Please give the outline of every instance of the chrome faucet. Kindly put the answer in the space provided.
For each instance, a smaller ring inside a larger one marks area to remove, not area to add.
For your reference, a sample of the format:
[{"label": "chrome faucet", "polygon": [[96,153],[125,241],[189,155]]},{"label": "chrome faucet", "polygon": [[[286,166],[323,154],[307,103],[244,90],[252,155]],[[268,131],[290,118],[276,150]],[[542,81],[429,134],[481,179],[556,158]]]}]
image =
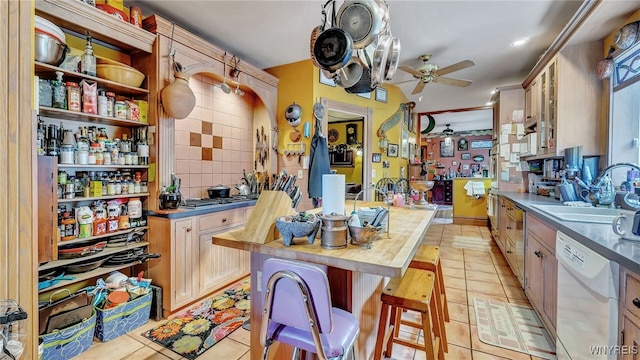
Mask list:
[{"label": "chrome faucet", "polygon": [[[604,169],[602,173],[594,180],[592,184],[587,184],[585,183],[577,177],[575,180],[577,184],[584,188],[587,192],[583,195],[581,193],[581,197],[586,201],[592,202],[596,206],[599,202],[600,198],[600,194],[601,188],[604,182],[604,178],[609,175],[611,171],[617,168],[626,167],[630,167],[639,171],[640,171],[640,166],[632,163],[617,163],[611,165]],[[640,209],[640,204],[636,203],[631,203],[628,198],[629,192],[626,193],[622,201],[628,206],[632,208]]]},{"label": "chrome faucet", "polygon": [[384,202],[387,206],[387,228],[386,230],[387,234],[387,238],[390,238],[390,206],[391,202],[392,201],[387,198],[387,194],[380,190],[381,189],[376,188],[374,184],[371,184],[371,186],[361,190],[362,191],[358,192],[354,199],[354,207],[353,212],[357,212],[356,204],[357,202],[358,197],[366,191],[369,190],[374,190],[382,194],[384,199],[386,200]]}]

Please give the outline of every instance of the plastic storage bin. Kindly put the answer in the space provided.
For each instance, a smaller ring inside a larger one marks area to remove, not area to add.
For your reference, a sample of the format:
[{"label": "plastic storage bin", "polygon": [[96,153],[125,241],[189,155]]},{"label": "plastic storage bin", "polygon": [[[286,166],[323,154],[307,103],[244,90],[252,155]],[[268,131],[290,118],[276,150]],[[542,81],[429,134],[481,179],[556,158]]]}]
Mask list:
[{"label": "plastic storage bin", "polygon": [[94,310],[92,316],[73,326],[42,335],[39,338],[43,340],[43,359],[69,359],[76,356],[89,349],[93,343],[96,321],[96,311]]},{"label": "plastic storage bin", "polygon": [[96,309],[97,313],[97,318],[96,322],[95,335],[99,340],[105,342],[114,339],[147,323],[149,319],[153,293],[151,292],[116,307],[105,310],[101,309]]}]

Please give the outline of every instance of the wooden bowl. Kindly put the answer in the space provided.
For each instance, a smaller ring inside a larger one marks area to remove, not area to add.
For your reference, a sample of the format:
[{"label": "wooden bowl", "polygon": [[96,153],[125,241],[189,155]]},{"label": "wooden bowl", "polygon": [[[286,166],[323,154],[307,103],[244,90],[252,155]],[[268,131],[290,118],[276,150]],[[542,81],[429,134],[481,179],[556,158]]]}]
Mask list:
[{"label": "wooden bowl", "polygon": [[409,182],[409,186],[415,190],[419,192],[424,192],[428,190],[432,189],[435,183],[434,181],[426,181],[412,180]]},{"label": "wooden bowl", "polygon": [[122,84],[134,87],[140,87],[145,77],[143,73],[131,67],[125,65],[111,64],[97,64],[96,67],[97,76],[109,80]]}]

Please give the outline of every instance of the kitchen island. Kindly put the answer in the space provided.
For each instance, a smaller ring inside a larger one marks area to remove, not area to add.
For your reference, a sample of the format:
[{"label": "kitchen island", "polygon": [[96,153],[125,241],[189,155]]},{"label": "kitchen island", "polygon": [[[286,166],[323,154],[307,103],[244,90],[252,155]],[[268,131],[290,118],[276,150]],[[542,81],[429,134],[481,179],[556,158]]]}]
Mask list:
[{"label": "kitchen island", "polygon": [[[211,242],[215,245],[250,251],[251,255],[251,345],[251,359],[261,359],[262,347],[260,343],[259,332],[262,316],[261,270],[263,262],[270,257],[276,257],[309,262],[327,266],[332,295],[333,305],[351,312],[360,320],[360,333],[357,344],[357,358],[367,359],[372,356],[375,344],[377,327],[381,305],[379,299],[382,288],[389,278],[403,276],[433,218],[436,211],[403,207],[391,207],[389,219],[390,230],[389,234],[381,232],[379,240],[375,241],[370,249],[348,244],[346,248],[338,249],[323,249],[318,238],[312,245],[302,238],[295,239],[293,244],[288,247],[284,246],[283,240],[279,239],[263,244],[249,242],[243,240],[243,229],[238,229],[214,235]],[[278,347],[275,343],[271,352],[272,358],[279,358],[285,347]],[[368,203],[358,202],[358,206],[377,206],[381,203]],[[347,200],[346,209],[353,209],[353,202]]]}]

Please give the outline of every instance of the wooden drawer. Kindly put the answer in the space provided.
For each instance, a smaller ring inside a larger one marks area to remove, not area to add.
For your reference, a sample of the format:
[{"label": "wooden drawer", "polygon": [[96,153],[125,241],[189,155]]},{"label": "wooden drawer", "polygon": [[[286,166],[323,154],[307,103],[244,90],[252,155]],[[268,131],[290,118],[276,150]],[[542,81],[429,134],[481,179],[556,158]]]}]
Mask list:
[{"label": "wooden drawer", "polygon": [[533,215],[526,211],[526,229],[527,235],[531,234],[535,234],[542,244],[548,248],[554,256],[555,254],[556,230],[542,222],[542,221]]},{"label": "wooden drawer", "polygon": [[245,220],[245,211],[244,207],[239,209],[235,209],[217,212],[212,214],[200,216],[199,219],[199,231],[203,232],[214,229],[218,229],[220,230],[224,228],[242,225]]},{"label": "wooden drawer", "polygon": [[[630,312],[634,315],[640,318],[640,280],[636,277],[632,275],[625,271],[624,276],[624,289],[625,294],[623,306]],[[637,304],[637,307],[634,303],[634,299]]]}]

